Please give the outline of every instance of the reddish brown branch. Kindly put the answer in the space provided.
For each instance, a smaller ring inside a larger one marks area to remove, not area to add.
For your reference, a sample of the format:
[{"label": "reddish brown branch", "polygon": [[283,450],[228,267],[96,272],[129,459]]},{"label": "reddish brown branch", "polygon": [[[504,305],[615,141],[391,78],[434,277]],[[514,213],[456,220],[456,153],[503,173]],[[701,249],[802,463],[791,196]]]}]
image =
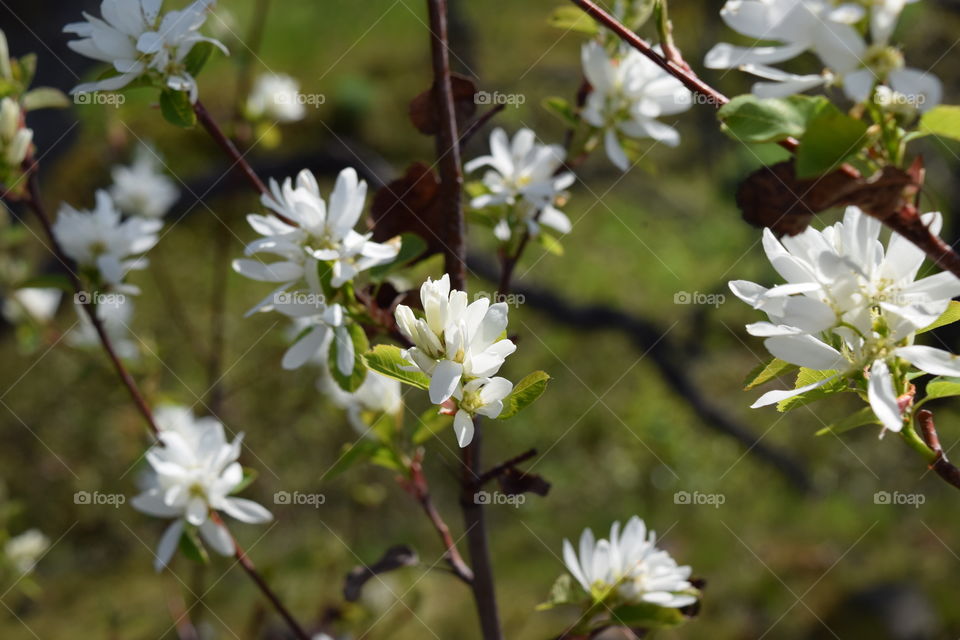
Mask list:
[{"label": "reddish brown branch", "polygon": [[505,109],[506,105],[501,103],[494,106],[475,119],[470,124],[463,132],[460,137],[459,144],[461,151],[474,135],[494,117],[499,113]]},{"label": "reddish brown branch", "polygon": [[935,426],[932,412],[923,409],[917,412],[916,419],[921,436],[926,443],[935,453],[936,457],[930,465],[930,469],[934,470],[944,481],[960,489],[960,470],[948,460],[942,449]]},{"label": "reddish brown branch", "polygon": [[498,477],[508,470],[513,468],[522,463],[535,457],[539,452],[535,449],[531,449],[511,458],[481,474],[476,483],[477,488]]}]

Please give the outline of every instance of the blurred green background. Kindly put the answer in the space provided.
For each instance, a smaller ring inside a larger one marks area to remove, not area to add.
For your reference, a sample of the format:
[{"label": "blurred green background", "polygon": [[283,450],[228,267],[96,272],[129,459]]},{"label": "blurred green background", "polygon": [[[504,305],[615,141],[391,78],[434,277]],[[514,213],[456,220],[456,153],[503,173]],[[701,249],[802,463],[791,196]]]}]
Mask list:
[{"label": "blurred green background", "polygon": [[[562,570],[561,543],[588,526],[604,536],[612,521],[638,514],[661,534],[664,546],[708,582],[699,619],[657,638],[946,638],[960,635],[956,582],[960,553],[956,491],[940,481],[895,437],[879,441],[872,426],[840,437],[813,435],[853,406],[838,400],[785,414],[747,408],[759,391],[741,392],[741,379],[764,358],[761,344],[742,330],[756,315],[729,295],[717,306],[674,304],[679,292],[725,293],[727,279],[776,280],[759,247],[759,232],[741,221],[731,196],[738,180],[777,152],[743,147],[721,136],[708,106],[676,117],[683,141],[679,149],[653,148],[636,169],[623,176],[598,152],[583,166],[566,210],[575,224],[560,258],[533,246],[517,270],[518,285],[550,290],[574,304],[602,304],[653,323],[670,346],[672,358],[710,403],[806,469],[813,489],[801,491],[747,448],[712,429],[664,379],[661,369],[621,331],[586,331],[524,304],[510,311],[519,349],[501,373],[515,379],[536,368],[554,376],[546,396],[516,419],[487,426],[485,458],[491,464],[534,446],[542,453],[530,467],[554,484],[548,497],[488,508],[499,600],[507,638],[549,638],[575,619],[575,611],[533,612]],[[246,495],[272,508],[275,525],[231,527],[278,592],[304,621],[343,615],[328,631],[342,637],[407,639],[479,637],[470,592],[443,571],[431,570],[442,549],[416,504],[385,470],[361,465],[332,480],[323,476],[356,435],[340,411],[315,390],[316,371],[279,368],[288,335],[275,315],[241,316],[269,290],[227,270],[253,235],[243,217],[259,205],[245,187],[206,189],[227,165],[203,132],[173,130],[151,106],[151,92],[131,92],[124,107],[83,106],[33,122],[43,153],[53,144],[44,179],[47,201],[90,206],[94,189],[109,184],[109,166],[126,158],[138,137],[153,142],[186,187],[147,270],[132,277],[142,287],[133,327],[143,345],[133,371],[152,401],[191,404],[200,415],[211,402],[210,350],[219,291],[225,294],[224,344],[220,417],[231,430],[247,432],[243,462],[261,473]],[[151,553],[165,525],[128,507],[75,505],[75,491],[135,494],[136,462],[148,441],[142,422],[99,351],[81,352],[59,341],[77,318],[67,304],[31,351],[8,329],[0,342],[0,465],[12,534],[37,526],[55,542],[36,570],[37,593],[25,594],[8,575],[0,589],[0,638],[176,638],[171,614],[186,605],[209,638],[284,637],[282,626],[238,567],[221,557],[201,571],[179,557],[170,573],[154,574]],[[257,145],[249,156],[257,166],[277,166],[300,155],[400,171],[412,160],[433,161],[433,142],[408,125],[407,102],[431,82],[425,3],[411,0],[273,0],[254,70],[289,73],[326,100],[299,124],[282,126],[277,146]],[[550,95],[572,98],[580,83],[580,34],[551,28],[546,20],[558,0],[452,0],[457,67],[477,75],[480,89],[525,95],[524,105],[508,108],[493,121],[511,132],[528,125],[546,142],[561,142],[564,126],[539,104]],[[3,5],[13,54],[41,53],[41,78],[64,89],[99,72],[63,48],[59,25],[79,18],[82,2]],[[909,7],[899,29],[911,64],[933,70],[944,82],[947,102],[957,102],[957,4],[926,1]],[[709,45],[735,37],[719,21],[719,1],[671,6],[679,45],[696,69]],[[370,584],[362,603],[344,608],[340,591],[346,572],[400,542],[415,546],[424,563]],[[426,463],[438,505],[458,537],[462,531],[455,484],[458,454],[452,432],[428,444]],[[947,216],[945,237],[956,238],[957,150],[932,139],[923,150],[930,170],[928,199]],[[219,32],[235,56],[216,58],[200,77],[201,98],[220,118],[230,116],[244,43]],[[247,41],[254,1],[222,2],[217,14]],[[321,492],[327,500],[320,508],[272,504],[275,491]],[[955,404],[935,405],[945,447],[960,440]],[[704,72],[703,77],[731,96],[749,89],[741,73]],[[875,504],[877,491],[924,495],[920,506]],[[676,504],[680,491],[723,495],[721,507]],[[473,226],[470,250],[493,257],[490,230]],[[407,393],[410,425],[427,405],[422,393]],[[40,269],[49,259],[38,241],[27,256]],[[466,159],[485,153],[486,134],[472,140]],[[959,335],[946,330],[935,337],[956,349]],[[441,273],[435,260],[410,277]],[[491,290],[491,283],[474,278],[472,290]]]}]

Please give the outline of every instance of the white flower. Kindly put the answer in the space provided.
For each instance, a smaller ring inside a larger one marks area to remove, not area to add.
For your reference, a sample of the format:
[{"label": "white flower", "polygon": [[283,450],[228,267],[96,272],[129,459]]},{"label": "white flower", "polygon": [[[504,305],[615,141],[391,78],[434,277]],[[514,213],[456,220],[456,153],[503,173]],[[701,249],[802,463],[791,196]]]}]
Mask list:
[{"label": "white flower", "polygon": [[[490,169],[484,175],[483,182],[489,193],[477,196],[471,200],[471,207],[478,209],[501,205],[509,205],[514,213],[527,227],[532,236],[538,233],[540,224],[552,228],[561,233],[568,233],[571,229],[571,224],[567,216],[554,206],[560,193],[575,181],[574,174],[567,172],[557,175],[567,154],[560,145],[545,145],[537,143],[535,133],[526,127],[517,132],[511,143],[503,129],[496,128],[490,136],[490,155],[479,157],[465,164],[465,171],[470,172],[487,165]],[[510,220],[504,218],[498,223],[494,231],[496,237],[502,241],[508,241],[512,232]]]},{"label": "white flower", "polygon": [[282,123],[293,122],[303,119],[305,115],[305,107],[300,98],[299,89],[299,84],[293,77],[283,74],[264,73],[258,77],[248,98],[246,107],[248,116],[255,119],[265,117]]},{"label": "white flower", "polygon": [[[77,210],[67,204],[62,205],[53,228],[54,235],[68,257],[76,261],[81,267],[97,269],[101,276],[111,285],[121,285],[126,274],[130,270],[146,268],[147,261],[144,257],[131,258],[147,251],[157,243],[162,221],[134,217],[122,221],[120,212],[107,192],[99,189],[96,194],[96,207],[92,210]],[[135,287],[125,286],[128,293],[137,292]]]},{"label": "white flower", "polygon": [[33,135],[32,129],[22,126],[22,115],[20,107],[14,99],[8,97],[0,100],[0,164],[15,168],[22,164],[29,150]]},{"label": "white flower", "polygon": [[462,390],[458,390],[454,395],[458,401],[458,409],[455,414],[453,426],[460,446],[465,447],[472,441],[474,432],[473,418],[478,415],[494,418],[498,417],[502,411],[504,406],[503,400],[513,391],[513,384],[505,378],[499,377],[491,378],[475,378],[462,385]]},{"label": "white flower", "polygon": [[651,138],[672,147],[679,144],[679,133],[672,127],[657,121],[658,117],[676,114],[688,110],[692,104],[692,94],[679,81],[634,49],[621,49],[616,56],[610,56],[599,42],[591,41],[582,47],[582,61],[584,73],[592,88],[581,115],[590,125],[604,130],[604,143],[608,157],[621,170],[629,170],[630,162],[620,143],[620,135],[635,138]]},{"label": "white flower", "polygon": [[274,304],[273,309],[287,316],[301,321],[304,327],[296,341],[290,346],[283,356],[282,365],[284,369],[291,370],[299,368],[327,351],[332,337],[336,344],[336,365],[339,372],[348,377],[353,371],[355,364],[355,351],[352,339],[348,329],[348,318],[342,306],[336,303],[329,305],[309,301],[322,298],[311,298],[311,294],[300,291],[275,296],[279,299],[288,294],[293,301],[289,302],[282,301]]},{"label": "white flower", "polygon": [[[130,326],[134,310],[134,305],[131,299],[124,299],[112,304],[96,304],[95,313],[103,325],[106,333],[118,357],[125,360],[136,360],[139,356],[139,341],[134,339]],[[75,305],[79,321],[78,325],[69,331],[66,340],[69,345],[78,348],[101,348],[100,338],[88,316],[86,311]]]},{"label": "white flower", "polygon": [[53,319],[63,294],[59,289],[26,287],[15,290],[4,300],[2,309],[3,315],[9,322],[15,323],[27,320],[43,324]]},{"label": "white flower", "polygon": [[116,75],[94,82],[79,85],[72,90],[73,94],[100,91],[114,91],[126,86],[143,75],[158,79],[169,89],[189,92],[191,101],[196,101],[197,89],[195,80],[185,67],[184,61],[195,44],[208,41],[227,53],[226,49],[219,41],[202,36],[198,31],[206,19],[208,9],[215,0],[197,0],[184,9],[160,13],[162,0],[103,0],[101,7],[102,19],[84,13],[85,21],[66,25],[63,32],[76,34],[81,39],[68,42],[70,48],[84,56],[111,64]]},{"label": "white flower", "polygon": [[155,151],[146,146],[139,146],[133,164],[129,166],[115,166],[111,172],[113,184],[110,188],[110,194],[118,207],[128,215],[149,218],[162,218],[179,198],[179,190],[171,179],[160,170],[160,162]]},{"label": "white flower", "polygon": [[[366,181],[359,181],[355,169],[347,168],[340,172],[328,204],[320,194],[319,187],[313,175],[305,169],[299,173],[295,184],[288,178],[281,186],[271,179],[271,193],[262,195],[263,205],[299,225],[293,227],[274,215],[248,215],[248,221],[255,231],[264,237],[248,245],[245,251],[246,255],[268,254],[280,257],[281,261],[265,264],[259,260],[234,260],[234,269],[243,276],[259,281],[283,283],[282,290],[305,278],[315,278],[319,262],[330,263],[331,286],[338,288],[356,277],[360,272],[395,259],[399,251],[399,241],[380,243],[370,241],[371,233],[361,234],[354,230],[364,207],[367,189]],[[258,305],[257,310],[267,308]]]},{"label": "white flower", "polygon": [[131,501],[135,509],[160,518],[176,518],[161,537],[154,566],[158,571],[169,563],[186,526],[197,527],[203,539],[209,546],[222,555],[233,555],[235,546],[231,535],[215,511],[221,511],[243,522],[262,523],[272,520],[272,516],[265,508],[250,500],[232,497],[231,492],[243,482],[243,469],[237,461],[240,453],[242,433],[231,444],[227,441],[222,423],[212,418],[195,419],[189,409],[174,407],[157,410],[158,442],[145,455],[152,469],[146,490]]},{"label": "white flower", "polygon": [[468,305],[466,292],[450,289],[449,275],[445,274],[439,281],[427,280],[421,287],[420,295],[425,317],[417,319],[408,305],[398,305],[395,315],[398,328],[415,346],[403,352],[404,357],[413,364],[412,369],[419,370],[431,378],[429,392],[431,403],[442,404],[461,390],[460,385],[476,378],[485,378],[495,375],[505,360],[516,348],[513,342],[500,336],[506,331],[508,310],[506,304],[502,302],[491,305],[488,299],[481,298]]},{"label": "white flower", "polygon": [[37,529],[30,529],[6,541],[4,548],[4,553],[8,560],[19,573],[24,574],[32,572],[37,562],[48,548],[50,543],[49,538]]},{"label": "white flower", "polygon": [[678,566],[669,553],[655,547],[656,534],[652,531],[648,533],[643,520],[634,515],[621,533],[619,521],[612,525],[609,540],[603,539],[597,541],[589,528],[582,533],[579,544],[579,558],[569,540],[564,540],[563,547],[564,562],[575,579],[596,600],[604,600],[610,595],[627,604],[649,603],[670,608],[684,607],[696,603],[697,597],[691,593],[693,587],[689,580],[691,569],[687,566]]},{"label": "white flower", "polygon": [[[731,281],[730,288],[741,300],[766,313],[770,321],[747,325],[748,333],[765,338],[765,347],[777,358],[806,368],[839,372],[835,375],[792,391],[770,391],[752,406],[766,406],[826,384],[837,377],[870,369],[868,388],[870,404],[887,429],[898,432],[903,425],[896,398],[899,396],[889,366],[901,358],[925,372],[937,375],[960,375],[960,359],[944,350],[912,344],[915,332],[930,325],[945,311],[952,297],[960,294],[960,281],[948,271],[915,280],[926,254],[900,235],[893,233],[885,251],[879,240],[882,224],[855,207],[848,207],[843,220],[821,231],[809,228],[799,235],[778,241],[768,229],[764,231],[764,247],[771,264],[788,283],[769,289],[749,281]],[[927,213],[921,219],[935,235],[943,223],[939,213]],[[842,351],[829,344],[839,338]]]},{"label": "white flower", "polygon": [[[756,83],[751,91],[759,97],[782,97],[823,85],[842,84],[849,99],[860,102],[870,99],[876,85],[886,83],[902,103],[925,111],[940,102],[942,88],[938,79],[928,73],[905,67],[902,54],[890,44],[890,38],[904,5],[917,0],[876,0],[870,3],[869,19],[871,40],[869,45],[855,26],[868,16],[860,4],[831,2],[827,0],[728,0],[720,14],[731,28],[749,37],[780,42],[777,46],[740,47],[724,43],[716,45],[706,56],[705,65],[710,68],[737,68],[770,81]],[[821,74],[796,75],[770,66],[793,58],[806,51],[817,54],[826,68]]]},{"label": "white flower", "polygon": [[346,411],[349,422],[360,434],[367,434],[371,426],[364,418],[365,413],[395,415],[402,409],[402,397],[400,381],[367,369],[364,380],[353,393],[343,390],[330,376],[325,366],[324,373],[318,382],[318,386],[337,406]]}]

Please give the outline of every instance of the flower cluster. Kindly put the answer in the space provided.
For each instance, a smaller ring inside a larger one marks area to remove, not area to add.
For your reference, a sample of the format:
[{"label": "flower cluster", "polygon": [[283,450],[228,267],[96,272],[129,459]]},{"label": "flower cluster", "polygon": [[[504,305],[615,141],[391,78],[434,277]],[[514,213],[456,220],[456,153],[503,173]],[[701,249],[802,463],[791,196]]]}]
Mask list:
[{"label": "flower cluster", "polygon": [[[764,406],[803,394],[839,379],[865,386],[870,405],[885,430],[900,431],[904,421],[903,412],[913,395],[907,374],[910,364],[926,374],[960,376],[960,358],[940,349],[912,344],[916,333],[934,323],[946,310],[952,297],[960,294],[960,280],[946,271],[916,280],[926,254],[912,243],[894,232],[885,250],[879,239],[882,224],[855,207],[848,207],[843,220],[821,231],[810,228],[797,236],[778,239],[766,228],[762,242],[768,258],[787,283],[769,289],[748,281],[731,281],[730,288],[739,298],[767,314],[769,321],[747,325],[748,333],[765,338],[764,345],[776,358],[808,369],[825,372],[814,381],[789,391],[772,391],[763,395],[753,406]],[[943,224],[940,213],[927,213],[922,220],[935,235]]]},{"label": "flower cluster", "polygon": [[33,136],[33,131],[23,125],[23,113],[18,103],[13,98],[5,97],[0,102],[0,176],[5,175],[7,171],[18,169],[25,159],[29,150]]},{"label": "flower cluster", "polygon": [[158,442],[145,454],[151,469],[144,491],[133,499],[132,504],[139,511],[158,517],[175,519],[162,536],[156,555],[155,568],[159,571],[168,564],[185,531],[198,531],[203,540],[213,549],[223,555],[232,555],[235,551],[234,540],[216,511],[221,511],[240,521],[248,523],[262,523],[272,521],[272,515],[262,506],[252,501],[231,495],[244,481],[243,469],[237,461],[241,450],[242,433],[231,442],[227,441],[222,423],[211,417],[197,418],[186,407],[164,407],[155,412],[159,429]]},{"label": "flower cluster", "polygon": [[582,46],[582,59],[584,74],[591,87],[581,114],[585,121],[603,132],[605,150],[610,160],[624,172],[632,165],[622,144],[622,138],[649,138],[671,146],[679,145],[679,134],[673,127],[656,120],[660,117],[677,114],[689,109],[692,104],[692,94],[681,83],[635,49],[620,47],[612,56],[599,42],[591,41]]},{"label": "flower cluster", "polygon": [[590,596],[592,602],[603,602],[609,605],[646,603],[669,608],[679,608],[694,604],[697,600],[697,592],[689,580],[691,567],[678,565],[668,552],[657,548],[655,531],[648,531],[643,520],[634,515],[621,532],[619,521],[612,525],[609,539],[596,540],[590,528],[583,531],[579,543],[579,556],[568,539],[563,541],[563,558],[569,572]]},{"label": "flower cluster", "polygon": [[172,90],[187,92],[192,103],[197,97],[197,84],[187,65],[187,57],[196,44],[206,42],[218,47],[226,54],[226,49],[219,41],[203,36],[199,31],[214,0],[197,0],[185,8],[161,14],[162,0],[102,0],[100,18],[84,13],[84,21],[65,25],[64,32],[77,35],[80,39],[67,43],[71,49],[84,56],[112,64],[114,74],[96,82],[80,84],[72,90],[73,94],[118,90],[143,77]]},{"label": "flower cluster", "polygon": [[300,98],[298,81],[290,76],[283,74],[266,73],[259,76],[255,82],[246,104],[246,116],[254,120],[268,118],[277,122],[284,123],[295,122],[304,118],[306,110]]},{"label": "flower cluster", "polygon": [[419,291],[425,317],[417,318],[410,307],[400,304],[395,312],[398,329],[414,346],[403,351],[402,355],[411,365],[408,369],[421,372],[430,378],[429,395],[432,403],[442,405],[454,397],[457,401],[454,425],[459,445],[464,448],[473,440],[473,418],[478,415],[494,418],[501,414],[504,400],[513,389],[512,383],[501,377],[494,377],[506,359],[517,348],[512,341],[502,337],[507,327],[508,308],[504,302],[492,304],[485,297],[468,304],[467,292],[450,289],[449,275],[445,274],[439,281],[427,280]]},{"label": "flower cluster", "polygon": [[[364,270],[393,261],[399,252],[399,239],[382,244],[371,241],[371,233],[362,234],[354,230],[364,209],[367,190],[366,182],[359,180],[355,169],[347,168],[340,172],[328,204],[322,196],[315,177],[308,170],[300,171],[295,182],[288,178],[281,185],[271,179],[270,193],[262,196],[262,204],[277,215],[250,214],[247,219],[252,228],[263,237],[249,244],[245,250],[247,256],[269,255],[279,257],[278,261],[266,263],[259,259],[238,259],[233,262],[234,271],[256,281],[280,283],[278,288],[249,312],[274,310],[293,318],[301,318],[307,325],[300,337],[284,356],[283,367],[293,369],[302,366],[325,345],[327,332],[333,330],[337,349],[337,368],[346,376],[354,369],[355,352],[348,329],[349,319],[347,309],[332,300]],[[342,302],[349,305],[349,296],[344,294]]]},{"label": "flower cluster", "polygon": [[92,210],[78,210],[67,204],[62,205],[52,229],[57,241],[66,255],[76,261],[81,268],[90,270],[107,285],[116,290],[134,294],[139,292],[138,288],[123,281],[130,270],[144,269],[148,262],[142,255],[158,242],[158,233],[162,225],[162,221],[134,216],[124,220],[120,211],[107,191],[99,189],[96,193],[96,204]]},{"label": "flower cluster", "polygon": [[109,192],[117,206],[128,215],[156,219],[163,218],[179,197],[179,191],[172,179],[161,171],[161,161],[156,151],[147,146],[143,145],[137,148],[133,163],[129,166],[120,165],[113,168],[111,173],[113,182]]},{"label": "flower cluster", "polygon": [[499,213],[494,229],[495,236],[502,242],[510,241],[516,226],[523,226],[532,237],[538,235],[541,224],[563,234],[572,230],[569,218],[555,206],[563,191],[573,184],[575,177],[571,172],[561,172],[566,153],[561,146],[538,144],[534,131],[528,128],[520,129],[510,141],[503,129],[497,128],[490,135],[490,154],[476,158],[465,165],[465,171],[472,172],[483,167],[489,167],[482,180],[486,192],[471,199],[471,207],[480,210],[493,210]]},{"label": "flower cluster", "polygon": [[[869,12],[859,3],[840,4],[826,0],[728,0],[720,14],[731,28],[748,37],[779,42],[776,46],[741,47],[725,43],[718,44],[706,55],[705,65],[711,68],[737,68],[769,81],[756,83],[752,90],[758,97],[780,97],[801,92],[820,86],[841,85],[849,98],[856,102],[868,101],[879,95],[878,104],[927,110],[939,103],[942,93],[941,82],[932,74],[906,67],[901,51],[889,43],[901,12],[906,4],[916,0],[878,0],[869,3]],[[789,60],[807,51],[815,53],[826,67],[822,73],[801,75],[785,72],[771,65]],[[857,27],[866,21],[869,25],[870,41],[866,40]]]}]

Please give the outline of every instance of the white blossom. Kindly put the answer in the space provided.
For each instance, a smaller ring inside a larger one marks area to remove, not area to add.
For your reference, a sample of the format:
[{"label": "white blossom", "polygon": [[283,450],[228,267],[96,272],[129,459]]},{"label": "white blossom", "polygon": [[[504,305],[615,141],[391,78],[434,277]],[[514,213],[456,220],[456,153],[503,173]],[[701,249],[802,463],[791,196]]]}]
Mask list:
[{"label": "white blossom", "polygon": [[459,389],[453,394],[458,402],[458,408],[454,416],[454,429],[460,446],[465,447],[472,441],[474,432],[473,418],[479,415],[497,419],[504,407],[504,399],[513,391],[513,383],[502,377],[485,378],[473,378],[461,386],[463,390]]},{"label": "white blossom", "polygon": [[[118,357],[125,360],[137,360],[140,354],[139,341],[133,335],[130,326],[134,311],[134,304],[132,300],[124,297],[113,302],[97,304],[94,309]],[[76,304],[75,308],[79,322],[67,335],[66,340],[70,346],[86,349],[101,349],[100,338],[86,311]]]},{"label": "white blossom", "polygon": [[[765,338],[764,345],[775,357],[805,368],[836,373],[814,383],[789,391],[772,391],[763,395],[753,406],[766,406],[819,387],[837,378],[869,369],[868,392],[870,403],[886,429],[899,432],[903,422],[896,398],[905,391],[896,389],[890,367],[901,359],[930,374],[960,376],[960,359],[948,352],[932,347],[912,345],[915,333],[933,323],[946,310],[952,297],[960,294],[960,280],[947,271],[916,280],[926,254],[900,235],[893,233],[885,250],[880,241],[881,223],[853,206],[847,208],[843,221],[821,231],[810,228],[795,236],[777,240],[767,228],[762,241],[768,258],[786,283],[769,289],[749,281],[732,281],[729,288],[742,300],[767,314],[769,321],[747,325],[748,333]],[[939,233],[943,217],[938,213],[927,213],[921,218],[933,234]],[[838,338],[841,348],[833,346]]]},{"label": "white blossom", "polygon": [[[572,230],[569,218],[554,206],[563,191],[574,183],[575,177],[571,172],[557,173],[563,165],[566,153],[560,145],[537,144],[535,133],[527,127],[518,131],[511,142],[502,128],[496,128],[490,136],[490,154],[476,158],[465,165],[465,171],[471,172],[483,167],[489,167],[482,180],[487,192],[473,198],[470,203],[473,208],[480,209],[509,204],[510,210],[534,237],[539,231],[539,226],[544,225],[563,234]],[[509,216],[500,220],[493,231],[500,241],[509,241],[512,231]]]},{"label": "white blossom", "polygon": [[348,420],[357,432],[364,434],[368,433],[371,426],[363,414],[379,414],[396,415],[403,407],[400,381],[368,369],[360,386],[353,392],[344,391],[330,376],[325,366],[324,373],[318,381],[318,386],[335,404],[346,412]]},{"label": "white blossom", "polygon": [[[279,290],[284,290],[299,281],[315,277],[319,262],[330,263],[331,286],[338,288],[354,278],[361,272],[375,266],[391,262],[399,253],[399,240],[382,243],[371,242],[371,233],[361,234],[354,230],[364,207],[367,190],[367,182],[359,180],[355,170],[348,168],[340,172],[328,204],[322,197],[316,179],[307,169],[300,172],[295,183],[289,178],[281,185],[271,179],[270,194],[264,194],[261,199],[265,207],[297,224],[293,227],[274,215],[249,215],[247,219],[253,229],[264,237],[246,246],[245,254],[249,256],[263,254],[280,257],[279,261],[267,264],[260,260],[244,259],[234,261],[234,270],[251,279],[267,282],[284,283]],[[270,305],[266,302],[254,309],[267,310]]]},{"label": "white blossom", "polygon": [[82,267],[96,269],[108,284],[120,287],[130,294],[138,290],[130,285],[123,285],[124,276],[131,270],[146,268],[148,261],[140,255],[156,245],[158,238],[157,234],[162,226],[162,221],[134,217],[122,220],[121,214],[107,191],[98,190],[96,194],[96,205],[93,210],[78,210],[67,204],[62,205],[53,228],[54,235],[65,253]]},{"label": "white blossom", "polygon": [[661,122],[656,118],[677,114],[689,109],[692,104],[692,94],[682,83],[633,48],[621,48],[613,57],[595,40],[582,45],[582,61],[584,73],[591,86],[591,92],[587,97],[582,116],[589,124],[603,130],[605,149],[610,160],[623,171],[629,170],[630,162],[620,142],[621,135],[633,138],[650,138],[671,146],[679,145],[679,133],[671,126]]},{"label": "white blossom", "polygon": [[[942,88],[938,79],[929,73],[905,67],[902,53],[889,42],[903,6],[917,0],[877,0],[869,3],[869,17],[861,3],[837,3],[826,0],[728,0],[721,11],[724,21],[733,29],[749,37],[778,42],[775,46],[740,47],[721,42],[708,52],[705,63],[708,68],[737,68],[769,81],[756,83],[751,91],[759,97],[781,97],[826,85],[842,85],[847,97],[857,102],[869,100],[876,85],[888,84],[898,105],[906,104],[924,111],[940,102]],[[796,75],[770,66],[793,58],[807,51],[815,52],[825,67],[822,73]],[[858,32],[857,25],[865,20],[869,21],[870,43]]]},{"label": "white blossom", "polygon": [[162,218],[179,198],[179,190],[173,180],[162,172],[159,159],[154,150],[146,146],[139,146],[133,162],[130,166],[115,166],[111,172],[113,183],[109,191],[116,205],[128,215],[155,219]]},{"label": "white blossom", "polygon": [[63,294],[59,289],[26,287],[12,291],[3,302],[2,312],[4,317],[12,324],[26,320],[44,324],[52,320],[59,306]]},{"label": "white blossom", "polygon": [[598,601],[614,596],[620,603],[631,604],[648,603],[671,608],[684,607],[695,603],[697,599],[689,579],[692,570],[687,566],[679,566],[669,553],[656,547],[656,532],[648,531],[643,520],[634,515],[621,532],[619,521],[612,525],[609,539],[596,540],[590,528],[583,531],[579,543],[579,556],[568,539],[563,542],[563,557],[568,570],[582,587]]},{"label": "white blossom", "polygon": [[33,136],[33,131],[22,125],[22,113],[19,105],[14,99],[7,97],[0,100],[0,164],[13,168],[19,167],[23,162],[29,150]]},{"label": "white blossom", "polygon": [[49,547],[50,543],[49,538],[36,528],[26,531],[8,540],[4,546],[4,553],[8,561],[19,573],[24,574],[32,572],[36,564]]},{"label": "white blossom", "polygon": [[237,461],[240,453],[242,433],[231,442],[227,441],[222,423],[212,418],[195,418],[189,409],[181,407],[166,407],[157,410],[158,442],[145,455],[152,470],[145,491],[134,498],[132,504],[138,510],[153,516],[175,519],[163,535],[159,544],[154,567],[159,571],[168,564],[186,527],[196,527],[204,541],[221,555],[233,555],[235,546],[231,535],[215,511],[221,511],[240,521],[248,523],[262,523],[272,521],[272,515],[265,508],[250,500],[234,497],[230,494],[243,482],[243,469]]},{"label": "white blossom", "polygon": [[198,33],[206,19],[208,10],[215,0],[197,0],[185,8],[161,14],[162,0],[102,0],[100,18],[84,13],[84,21],[65,25],[64,32],[77,35],[80,39],[69,42],[68,46],[81,55],[111,64],[115,74],[102,80],[79,85],[72,90],[73,94],[118,90],[145,76],[157,80],[170,89],[189,92],[191,102],[197,99],[197,86],[195,80],[185,67],[185,59],[195,45],[201,42],[209,42],[227,53],[226,48],[218,41]]},{"label": "white blossom", "polygon": [[265,73],[257,77],[247,102],[246,110],[249,117],[256,119],[265,117],[283,123],[298,121],[304,118],[306,110],[299,93],[299,83],[293,77],[283,74]]}]

